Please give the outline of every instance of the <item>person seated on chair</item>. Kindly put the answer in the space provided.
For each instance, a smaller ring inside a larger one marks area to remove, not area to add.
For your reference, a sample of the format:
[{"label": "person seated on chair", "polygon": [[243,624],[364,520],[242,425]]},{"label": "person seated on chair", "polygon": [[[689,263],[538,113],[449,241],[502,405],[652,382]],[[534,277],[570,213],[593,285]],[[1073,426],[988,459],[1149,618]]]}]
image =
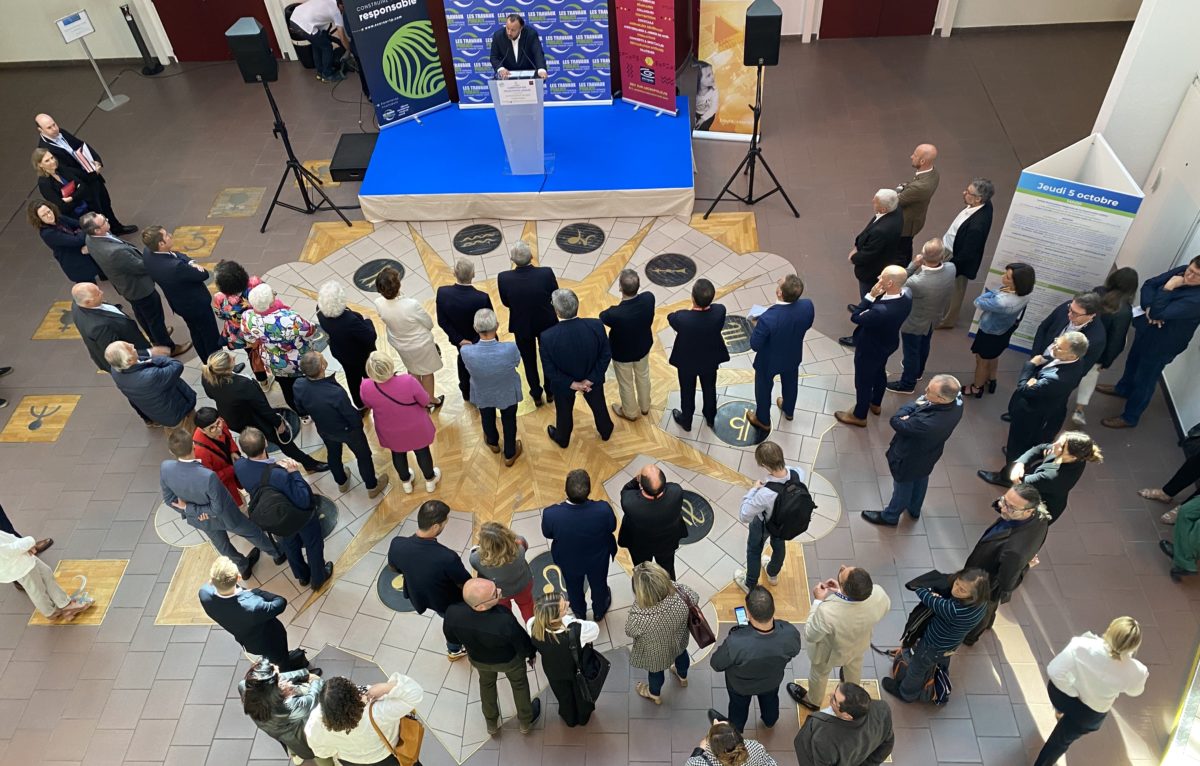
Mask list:
[{"label": "person seated on chair", "polygon": [[546,62],[539,36],[536,30],[526,27],[522,16],[514,13],[508,15],[504,27],[496,31],[492,38],[490,56],[491,63],[498,79],[507,79],[512,71],[522,71],[535,70],[538,78],[547,78]]}]

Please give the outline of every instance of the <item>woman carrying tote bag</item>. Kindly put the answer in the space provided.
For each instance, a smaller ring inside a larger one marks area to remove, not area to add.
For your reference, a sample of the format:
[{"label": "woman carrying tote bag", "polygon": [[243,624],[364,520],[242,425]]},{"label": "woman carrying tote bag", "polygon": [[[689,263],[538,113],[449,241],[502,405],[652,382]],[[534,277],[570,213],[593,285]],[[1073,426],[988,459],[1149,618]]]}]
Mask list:
[{"label": "woman carrying tote bag", "polygon": [[542,670],[559,704],[559,715],[568,727],[586,725],[595,706],[594,697],[577,683],[579,666],[575,648],[576,641],[581,655],[583,647],[588,647],[599,637],[599,627],[595,622],[576,619],[571,612],[567,601],[561,592],[553,592],[539,597],[532,619],[527,620],[527,628],[541,659]]},{"label": "woman carrying tote bag", "polygon": [[634,568],[632,581],[635,603],[629,614],[625,631],[633,640],[630,656],[630,665],[648,672],[648,681],[636,683],[637,694],[658,704],[662,704],[661,693],[668,667],[682,687],[686,687],[690,660],[688,652],[690,604],[698,603],[698,594],[688,586],[675,583],[661,566],[652,562],[643,562]]},{"label": "woman carrying tote bag", "polygon": [[319,758],[337,758],[342,766],[413,766],[419,753],[423,730],[420,723],[409,716],[423,698],[423,691],[417,681],[398,673],[392,673],[388,681],[365,687],[343,677],[328,678],[304,727],[305,737],[312,752]]}]

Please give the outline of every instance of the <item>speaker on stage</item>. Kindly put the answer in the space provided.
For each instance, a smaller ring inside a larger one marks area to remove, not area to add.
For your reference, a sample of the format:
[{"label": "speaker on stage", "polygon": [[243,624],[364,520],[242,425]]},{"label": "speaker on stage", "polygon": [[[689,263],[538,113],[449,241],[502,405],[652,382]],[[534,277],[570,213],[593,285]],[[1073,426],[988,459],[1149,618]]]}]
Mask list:
[{"label": "speaker on stage", "polygon": [[270,48],[266,30],[254,17],[243,17],[233,24],[225,33],[227,43],[234,56],[245,82],[249,83],[278,81],[278,63]]},{"label": "speaker on stage", "polygon": [[772,0],[755,0],[748,8],[746,13],[743,62],[745,66],[774,66],[778,64],[781,37],[782,11]]}]

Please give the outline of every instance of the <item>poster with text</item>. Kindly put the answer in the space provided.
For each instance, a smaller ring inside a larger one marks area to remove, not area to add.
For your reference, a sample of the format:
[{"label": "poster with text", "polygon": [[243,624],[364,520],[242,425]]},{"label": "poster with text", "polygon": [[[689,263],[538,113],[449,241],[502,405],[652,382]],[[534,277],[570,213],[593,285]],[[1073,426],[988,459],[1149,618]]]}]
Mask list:
[{"label": "poster with text", "polygon": [[527,26],[538,33],[546,61],[547,76],[545,104],[611,104],[611,82],[608,7],[604,0],[445,0],[445,13],[460,104],[463,108],[492,106],[488,83],[494,76],[490,55],[493,36],[503,30],[507,16],[514,13],[522,16]]},{"label": "poster with text", "polygon": [[700,29],[698,43],[698,78],[696,104],[696,112],[693,116],[693,130],[702,138],[705,132],[742,135],[748,141],[754,124],[752,110],[746,105],[754,103],[756,92],[756,68],[743,66],[743,52],[745,39],[745,20],[747,4],[744,0],[700,0]]},{"label": "poster with text", "polygon": [[347,16],[376,112],[379,127],[383,129],[445,106],[450,103],[433,29],[425,3],[417,0],[355,0],[347,5]]},{"label": "poster with text", "polygon": [[674,0],[616,0],[616,19],[621,71],[622,100],[673,115],[676,111]]}]

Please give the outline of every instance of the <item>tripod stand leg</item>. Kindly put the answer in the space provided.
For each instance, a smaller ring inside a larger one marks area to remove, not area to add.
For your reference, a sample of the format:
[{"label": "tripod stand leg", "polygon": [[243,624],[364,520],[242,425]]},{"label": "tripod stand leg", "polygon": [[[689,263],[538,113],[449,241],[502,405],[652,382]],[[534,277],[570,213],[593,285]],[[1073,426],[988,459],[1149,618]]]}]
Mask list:
[{"label": "tripod stand leg", "polygon": [[713,200],[703,217],[706,221],[718,203],[727,195],[731,196],[740,201],[746,202],[746,200],[736,194],[730,191],[730,187],[746,164],[751,161],[752,154],[747,153],[726,182],[718,195]]},{"label": "tripod stand leg", "polygon": [[283,187],[288,177],[291,168],[289,163],[284,169],[263,222],[260,227],[260,233],[264,233],[274,209],[279,203],[279,197]]},{"label": "tripod stand leg", "polygon": [[[787,203],[796,218],[800,217],[798,211],[790,199],[786,191],[778,180],[764,157],[760,157],[759,159],[763,167],[767,172],[778,190]],[[751,177],[751,185],[753,182],[753,177]]]},{"label": "tripod stand leg", "polygon": [[[322,197],[323,203],[336,213],[348,227],[353,226],[340,208],[334,204],[323,189],[323,182],[314,174],[302,165],[297,165],[299,173],[303,175],[305,181],[312,186],[312,190]],[[306,205],[311,207],[313,213],[321,208],[322,203],[312,204],[308,198],[305,183],[300,182],[301,189]]]}]

